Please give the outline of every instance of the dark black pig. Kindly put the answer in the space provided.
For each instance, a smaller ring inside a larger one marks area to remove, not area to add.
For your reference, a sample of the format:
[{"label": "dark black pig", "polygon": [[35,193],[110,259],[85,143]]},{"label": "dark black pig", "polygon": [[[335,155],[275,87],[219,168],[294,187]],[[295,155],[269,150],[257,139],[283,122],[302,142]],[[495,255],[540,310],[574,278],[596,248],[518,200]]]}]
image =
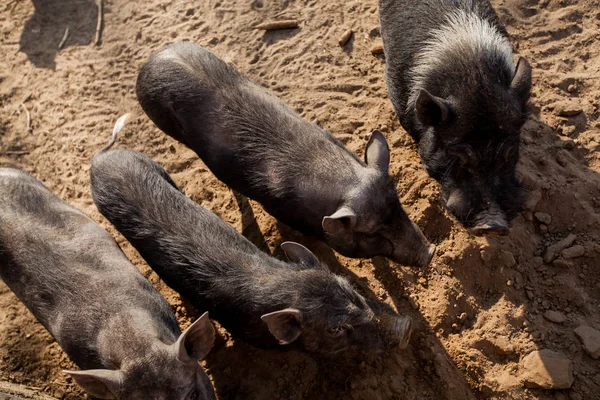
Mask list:
[{"label": "dark black pig", "polygon": [[386,75],[389,94],[401,124],[418,143],[420,156],[429,175],[440,182],[443,197],[450,212],[476,235],[504,235],[508,233],[510,222],[522,208],[525,195],[514,173],[519,154],[520,131],[528,115],[528,102],[531,86],[531,67],[523,57],[515,65],[507,33],[488,0],[379,0],[381,30],[386,60]]},{"label": "dark black pig", "polygon": [[410,317],[400,317],[383,303],[367,301],[343,278],[332,273],[306,247],[288,241],[281,246],[292,262],[287,263],[265,254],[219,217],[187,198],[178,188],[161,166],[142,153],[122,150],[99,151],[93,158],[91,170],[92,196],[99,210],[129,241],[147,262],[167,284],[197,306],[207,308],[211,316],[234,335],[258,347],[270,347],[289,344],[307,351],[329,353],[352,350],[382,351],[395,346],[406,347],[412,329]]},{"label": "dark black pig", "polygon": [[14,169],[0,168],[0,277],[51,334],[67,354],[83,370],[67,371],[80,386],[96,398],[137,400],[156,399],[216,399],[211,382],[198,362],[208,353],[214,342],[214,329],[206,313],[181,334],[171,307],[125,256],[111,236],[85,214],[63,202],[32,176]]},{"label": "dark black pig", "polygon": [[369,257],[383,255],[403,264],[421,266],[428,265],[435,249],[425,238],[417,226],[411,222],[401,205],[393,182],[388,173],[389,149],[384,136],[378,131],[373,132],[365,150],[365,163],[328,132],[304,120],[275,96],[246,77],[205,48],[191,43],[181,42],[166,47],[151,57],[140,70],[136,90],[142,108],[161,130],[193,149],[219,179],[235,190],[257,201],[274,217],[300,232],[322,238],[335,250],[348,257]]}]

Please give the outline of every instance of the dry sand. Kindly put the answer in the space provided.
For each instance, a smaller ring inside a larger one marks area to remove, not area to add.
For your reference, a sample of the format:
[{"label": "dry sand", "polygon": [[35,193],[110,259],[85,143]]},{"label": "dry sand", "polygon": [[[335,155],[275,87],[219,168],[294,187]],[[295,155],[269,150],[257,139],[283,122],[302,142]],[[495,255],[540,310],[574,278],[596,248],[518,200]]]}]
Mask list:
[{"label": "dry sand", "polygon": [[[426,175],[410,139],[397,122],[385,89],[383,56],[370,54],[377,41],[377,0],[299,0],[105,1],[105,24],[101,46],[93,46],[97,10],[93,0],[18,0],[0,6],[0,165],[18,167],[32,173],[63,199],[87,213],[113,233],[128,256],[173,305],[183,327],[200,315],[161,282],[135,251],[95,209],[88,189],[90,156],[108,140],[115,119],[126,111],[133,113],[116,147],[142,151],[162,163],[189,197],[218,214],[261,247],[281,258],[278,246],[284,240],[298,240],[314,250],[333,270],[350,278],[364,294],[380,298],[415,320],[415,333],[408,349],[366,359],[351,355],[333,359],[294,352],[263,351],[233,340],[221,329],[221,339],[204,363],[222,399],[595,399],[600,391],[600,364],[586,353],[573,330],[582,324],[600,329],[600,27],[600,2],[596,0],[497,0],[493,2],[512,36],[516,52],[527,57],[534,68],[533,115],[523,129],[519,175],[530,192],[528,210],[516,219],[509,238],[475,238],[462,229],[441,206],[438,185]],[[297,234],[278,223],[253,202],[237,198],[187,149],[158,131],[137,105],[134,88],[137,70],[153,51],[175,40],[190,40],[206,46],[270,89],[306,118],[332,131],[352,150],[362,155],[369,131],[381,128],[392,146],[391,171],[407,212],[439,247],[432,264],[426,269],[409,268],[382,259],[353,260],[336,255],[323,244]],[[45,330],[0,281],[0,380],[24,384],[57,398],[80,399],[84,393],[60,371],[74,366]],[[535,349],[553,349],[574,362],[575,381],[569,390],[525,389],[521,359]],[[548,246],[572,233],[585,253],[564,263],[545,264],[540,257]],[[299,19],[299,29],[267,33],[251,29],[256,24],[275,19]],[[567,319],[559,325],[542,317],[547,309],[561,312]],[[348,28],[355,33],[342,50],[337,41]],[[552,221],[542,226],[533,214],[537,212],[549,213]],[[68,25],[71,32],[62,51],[57,48]],[[25,108],[31,113],[31,128],[28,132]]]}]

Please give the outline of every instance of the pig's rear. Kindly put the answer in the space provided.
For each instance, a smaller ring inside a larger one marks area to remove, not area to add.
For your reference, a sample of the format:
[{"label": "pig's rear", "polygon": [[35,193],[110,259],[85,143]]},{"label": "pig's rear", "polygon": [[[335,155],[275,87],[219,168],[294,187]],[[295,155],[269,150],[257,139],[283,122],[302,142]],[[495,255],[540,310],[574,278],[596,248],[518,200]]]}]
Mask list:
[{"label": "pig's rear", "polygon": [[[186,118],[177,118],[181,115],[185,116],[192,115],[196,118],[196,124],[206,130],[208,135],[213,123],[212,118],[217,101],[213,98],[218,91],[214,86],[225,87],[235,85],[239,77],[236,70],[231,68],[213,55],[210,51],[188,42],[179,42],[168,46],[153,55],[140,69],[136,85],[136,93],[142,108],[159,129],[190,147],[193,143],[189,143],[190,137],[182,134],[186,129]],[[193,139],[200,139],[199,135],[195,135]]]}]

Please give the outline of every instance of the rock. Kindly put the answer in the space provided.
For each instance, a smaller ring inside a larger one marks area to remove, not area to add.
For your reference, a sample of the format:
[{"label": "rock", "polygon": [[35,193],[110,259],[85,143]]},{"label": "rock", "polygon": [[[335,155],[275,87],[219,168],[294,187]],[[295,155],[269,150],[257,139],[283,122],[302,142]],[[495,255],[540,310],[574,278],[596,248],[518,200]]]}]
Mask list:
[{"label": "rock", "polygon": [[537,205],[542,198],[542,192],[539,190],[535,190],[531,192],[530,193],[526,201],[525,206],[527,210],[534,211]]},{"label": "rock", "polygon": [[560,252],[573,244],[576,239],[576,235],[570,233],[567,237],[556,243],[548,247],[544,255],[543,260],[546,263],[551,263],[557,256]]},{"label": "rock", "polygon": [[557,152],[556,157],[557,162],[563,167],[566,167],[568,164],[568,158],[567,154],[569,154],[564,150],[559,150],[561,151]]},{"label": "rock", "polygon": [[492,255],[491,251],[487,248],[485,248],[480,251],[480,257],[483,262],[487,265],[491,260],[492,259]]},{"label": "rock", "polygon": [[592,358],[597,359],[600,357],[600,331],[594,329],[588,326],[582,325],[575,329],[575,333],[582,343],[584,348]]},{"label": "rock", "polygon": [[581,257],[585,254],[585,249],[583,246],[579,245],[575,245],[562,251],[561,256],[566,259]]},{"label": "rock", "polygon": [[573,364],[571,360],[566,358],[560,354],[548,349],[538,351],[534,351],[523,358],[521,367],[524,372],[521,377],[525,386],[529,388],[558,389],[565,389],[570,388],[574,381],[573,372]]},{"label": "rock", "polygon": [[498,261],[501,266],[512,268],[516,265],[516,261],[513,255],[513,254],[508,251],[502,249],[498,255]]},{"label": "rock", "polygon": [[562,101],[555,104],[556,115],[563,117],[571,117],[579,114],[583,112],[583,110],[581,106],[573,102],[567,101]]},{"label": "rock", "polygon": [[566,316],[562,313],[557,311],[549,310],[543,314],[543,317],[552,322],[561,324],[562,323],[566,321]]},{"label": "rock", "polygon": [[548,225],[551,223],[552,219],[551,215],[541,212],[536,212],[534,215],[537,220],[542,223],[546,225]]},{"label": "rock", "polygon": [[368,36],[371,38],[375,38],[380,36],[380,27],[378,26],[372,26],[368,31]]},{"label": "rock", "polygon": [[561,268],[572,268],[573,266],[574,265],[570,262],[562,259],[557,259],[553,261],[553,266]]}]

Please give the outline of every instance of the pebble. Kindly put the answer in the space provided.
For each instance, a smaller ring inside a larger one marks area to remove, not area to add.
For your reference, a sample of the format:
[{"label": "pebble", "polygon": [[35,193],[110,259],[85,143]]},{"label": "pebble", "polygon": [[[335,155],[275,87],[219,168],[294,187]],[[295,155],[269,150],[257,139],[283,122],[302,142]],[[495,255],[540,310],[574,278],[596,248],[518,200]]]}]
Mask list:
[{"label": "pebble", "polygon": [[566,167],[568,164],[568,158],[566,154],[567,154],[565,150],[560,150],[556,155],[556,160],[562,167]]},{"label": "pebble", "polygon": [[563,259],[557,259],[553,261],[553,266],[561,268],[572,268],[573,266],[574,265],[570,262]]},{"label": "pebble", "polygon": [[569,234],[567,237],[552,245],[547,247],[543,259],[543,261],[547,263],[551,263],[558,255],[561,251],[567,248],[572,245],[577,238],[575,234]]},{"label": "pebble", "polygon": [[583,110],[581,106],[573,102],[567,101],[560,101],[555,106],[555,110],[557,115],[563,117],[571,117],[579,114],[583,112]]},{"label": "pebble", "polygon": [[546,319],[552,322],[556,323],[561,324],[566,321],[566,317],[563,313],[556,311],[551,310],[547,310],[543,315]]},{"label": "pebble", "polygon": [[549,349],[534,351],[522,359],[522,371],[523,369],[522,379],[525,386],[529,388],[558,389],[566,389],[571,387],[574,381],[573,372],[573,364],[571,360]]},{"label": "pebble", "polygon": [[552,219],[551,215],[548,214],[543,212],[536,212],[534,215],[537,220],[542,223],[548,225],[551,223]]},{"label": "pebble", "polygon": [[175,153],[176,151],[176,149],[173,143],[170,143],[169,145],[169,149],[171,153]]},{"label": "pebble", "polygon": [[543,224],[540,224],[539,228],[541,233],[543,234],[547,233],[548,229],[547,225]]},{"label": "pebble", "polygon": [[504,250],[501,250],[498,256],[498,260],[499,264],[505,267],[509,267],[510,268],[515,266],[516,265],[516,261],[513,255],[513,254],[508,251]]},{"label": "pebble", "polygon": [[582,343],[584,348],[592,358],[597,359],[600,357],[600,331],[584,325],[582,325],[575,329],[575,333]]},{"label": "pebble", "polygon": [[542,198],[542,192],[538,190],[533,190],[529,195],[527,200],[526,201],[525,206],[527,210],[534,211],[537,205]]},{"label": "pebble", "polygon": [[563,258],[567,259],[580,257],[584,255],[585,253],[585,248],[581,245],[575,245],[573,246],[568,248],[564,250],[563,250],[561,254]]}]

